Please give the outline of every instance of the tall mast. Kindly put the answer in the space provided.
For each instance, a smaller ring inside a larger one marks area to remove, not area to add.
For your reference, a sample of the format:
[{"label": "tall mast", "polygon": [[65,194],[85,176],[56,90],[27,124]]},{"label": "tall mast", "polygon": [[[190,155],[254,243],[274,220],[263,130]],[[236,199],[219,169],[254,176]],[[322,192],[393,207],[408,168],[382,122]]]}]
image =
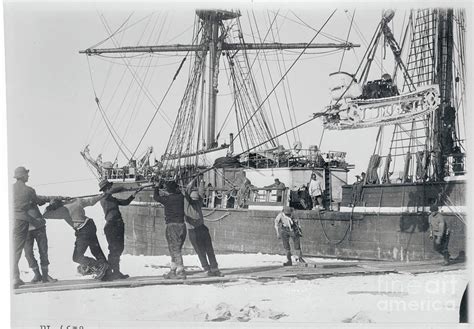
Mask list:
[{"label": "tall mast", "polygon": [[147,53],[170,52],[199,52],[209,54],[208,65],[208,98],[208,109],[206,127],[207,127],[206,138],[206,148],[211,149],[217,146],[216,133],[216,104],[218,89],[219,59],[222,51],[263,50],[306,49],[348,49],[361,46],[350,42],[340,43],[315,43],[311,44],[303,43],[228,43],[224,41],[227,31],[223,27],[223,21],[240,17],[240,12],[236,11],[216,10],[196,10],[196,15],[201,19],[202,33],[205,39],[201,42],[193,45],[184,45],[180,44],[174,45],[132,46],[113,48],[90,48],[78,52],[89,56],[96,55],[119,53]]},{"label": "tall mast", "polygon": [[437,40],[438,46],[437,53],[438,59],[436,81],[439,84],[441,101],[439,111],[435,112],[434,123],[436,133],[434,142],[435,152],[440,153],[437,157],[437,163],[439,178],[442,179],[444,175],[444,165],[447,159],[447,155],[451,153],[453,148],[453,142],[452,133],[455,126],[449,122],[454,121],[455,115],[455,109],[452,105],[453,61],[453,9],[439,9],[438,18],[438,31]]},{"label": "tall mast", "polygon": [[208,86],[209,90],[208,109],[207,127],[206,145],[208,149],[210,149],[216,146],[215,134],[216,126],[216,102],[218,90],[219,57],[223,47],[219,41],[219,27],[223,19],[229,19],[238,17],[238,15],[229,13],[222,13],[214,11],[198,11],[198,15],[204,22],[204,29],[208,28],[209,42],[209,82]]}]

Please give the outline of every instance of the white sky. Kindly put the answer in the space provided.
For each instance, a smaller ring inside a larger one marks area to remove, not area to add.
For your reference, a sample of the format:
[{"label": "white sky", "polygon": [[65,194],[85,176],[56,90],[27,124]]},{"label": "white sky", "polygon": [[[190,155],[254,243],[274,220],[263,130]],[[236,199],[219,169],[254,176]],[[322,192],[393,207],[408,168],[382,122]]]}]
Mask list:
[{"label": "white sky", "polygon": [[[194,18],[194,7],[189,6],[164,8],[148,3],[149,8],[138,11],[125,4],[99,7],[95,4],[51,3],[20,3],[5,4],[5,29],[9,172],[21,164],[31,170],[30,184],[41,194],[61,194],[90,193],[95,191],[97,185],[79,153],[87,143],[91,143],[91,152],[94,157],[100,152],[104,154],[104,160],[113,160],[117,151],[100,119],[99,130],[91,141],[86,139],[91,133],[92,119],[96,110],[86,55],[77,54],[79,50],[89,47],[107,36],[98,14],[102,13],[113,31],[135,10],[132,21],[158,10],[163,16],[167,14],[167,26],[164,30],[162,40],[168,40],[180,34],[192,25]],[[329,73],[337,71],[342,53],[331,56],[315,58],[309,54],[309,59],[298,62],[288,76],[292,89],[292,96],[297,114],[297,122],[305,121],[315,112],[323,110],[330,100],[327,86]],[[376,131],[369,129],[343,132],[326,132],[322,144],[323,151],[332,150],[348,151],[348,160],[357,165],[354,174],[365,170],[369,157],[373,150]],[[256,7],[256,14],[262,16],[269,7],[295,20],[287,10],[292,9],[306,22],[315,27],[321,26],[333,10],[314,5],[285,7],[267,5],[262,8]],[[148,145],[154,145],[158,158],[164,150],[170,130],[158,116],[138,153],[143,152]],[[356,11],[355,21],[365,37],[370,40],[381,15],[381,8],[371,8]],[[285,23],[281,30],[282,42],[308,42],[315,33],[289,21],[279,21]],[[166,112],[172,119],[182,97],[188,66],[181,73],[163,105]],[[324,31],[345,40],[349,26],[349,21],[341,6]],[[300,135],[304,146],[319,144],[323,126],[318,119],[300,129]],[[159,102],[176,69],[177,64],[156,68],[155,74],[161,80],[154,97]],[[144,107],[137,118],[143,123],[135,125],[129,134],[130,148],[134,148],[145,126],[152,114],[152,109]],[[95,88],[99,94],[102,87],[101,75],[110,67],[106,61],[91,58]],[[356,56],[351,52],[346,53],[342,70],[354,71],[366,48],[360,47]],[[224,100],[219,99],[220,111],[217,117],[222,119],[227,111]],[[349,39],[355,43],[362,43],[354,28]],[[317,36],[314,42],[331,42],[326,38]],[[185,37],[173,42],[185,43],[190,38],[189,34]],[[64,184],[50,183],[81,180]],[[249,18],[242,16],[242,22],[246,23]],[[404,11],[400,10],[400,21],[404,15]],[[374,67],[377,76],[381,69]],[[224,93],[221,79],[220,93]],[[288,68],[292,61],[286,63]]]}]

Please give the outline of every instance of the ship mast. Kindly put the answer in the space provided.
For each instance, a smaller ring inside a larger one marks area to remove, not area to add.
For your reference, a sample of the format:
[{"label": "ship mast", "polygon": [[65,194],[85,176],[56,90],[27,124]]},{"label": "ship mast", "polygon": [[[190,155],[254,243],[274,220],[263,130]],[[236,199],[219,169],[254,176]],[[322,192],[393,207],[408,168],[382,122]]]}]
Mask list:
[{"label": "ship mast", "polygon": [[440,95],[441,101],[439,111],[435,112],[434,117],[434,128],[435,133],[433,146],[436,153],[440,155],[436,157],[438,162],[437,165],[440,180],[443,179],[444,173],[443,169],[447,159],[447,155],[453,152],[453,136],[454,124],[449,124],[455,119],[455,109],[452,104],[453,62],[453,9],[439,9],[438,18],[438,33],[437,37],[438,49],[438,61],[436,79],[440,89]]},{"label": "ship mast", "polygon": [[224,51],[267,50],[302,49],[348,49],[361,46],[350,42],[340,43],[313,43],[309,44],[305,43],[229,43],[225,42],[226,32],[223,26],[223,21],[233,19],[240,17],[240,11],[212,10],[197,10],[196,15],[200,18],[204,36],[208,36],[206,41],[193,45],[161,45],[111,48],[89,48],[78,52],[89,56],[118,53],[149,53],[172,52],[194,52],[204,54],[209,54],[208,77],[209,77],[208,92],[208,107],[206,141],[206,148],[211,149],[217,146],[216,133],[216,102],[218,90],[218,82],[219,62],[220,54]]}]

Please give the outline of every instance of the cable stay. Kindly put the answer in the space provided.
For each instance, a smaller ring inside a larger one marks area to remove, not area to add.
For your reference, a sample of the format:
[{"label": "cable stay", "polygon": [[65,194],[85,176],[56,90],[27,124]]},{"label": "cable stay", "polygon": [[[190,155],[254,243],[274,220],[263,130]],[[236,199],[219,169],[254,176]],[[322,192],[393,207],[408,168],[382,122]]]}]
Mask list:
[{"label": "cable stay", "polygon": [[[263,105],[268,99],[275,90],[277,86],[281,83],[286,76],[291,70],[297,62],[298,60],[304,53],[307,48],[303,48],[303,49],[300,54],[294,61],[285,73],[274,86],[271,91],[267,95],[250,117],[234,137],[234,140],[239,136],[242,131],[250,121],[251,118],[261,109]],[[333,16],[335,14],[336,10],[334,10],[329,17],[318,31],[313,37],[306,45],[310,45],[319,34],[320,32],[326,25]]]}]

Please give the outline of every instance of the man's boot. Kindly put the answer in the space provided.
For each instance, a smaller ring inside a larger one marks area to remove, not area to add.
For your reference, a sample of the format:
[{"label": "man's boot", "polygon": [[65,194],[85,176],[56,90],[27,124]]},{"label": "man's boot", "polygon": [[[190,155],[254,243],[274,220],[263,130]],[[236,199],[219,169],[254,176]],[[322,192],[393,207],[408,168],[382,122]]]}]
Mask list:
[{"label": "man's boot", "polygon": [[292,266],[291,252],[288,252],[287,255],[287,262],[283,263],[283,266]]},{"label": "man's boot", "polygon": [[176,278],[181,279],[186,279],[187,276],[183,266],[179,266],[176,270]]},{"label": "man's boot", "polygon": [[16,277],[13,281],[13,288],[16,289],[20,287],[20,286],[25,284],[25,282],[18,277],[17,279]]},{"label": "man's boot", "polygon": [[220,277],[225,276],[220,272],[221,271],[217,268],[213,269],[210,269],[207,273],[208,276],[213,277]]},{"label": "man's boot", "polygon": [[172,269],[167,273],[163,274],[164,279],[173,279],[177,278],[176,273],[176,269]]},{"label": "man's boot", "polygon": [[49,272],[48,267],[49,266],[43,266],[41,267],[42,275],[42,282],[45,283],[50,283],[57,282],[58,280],[51,277],[48,272]]},{"label": "man's boot", "polygon": [[303,257],[302,251],[300,249],[299,253],[298,262],[302,263],[306,263],[306,262]]},{"label": "man's boot", "polygon": [[109,267],[105,272],[104,276],[102,277],[101,281],[112,281],[117,279],[117,278],[114,274],[113,270]]},{"label": "man's boot", "polygon": [[450,255],[449,252],[445,252],[443,256],[444,256],[444,260],[443,265],[448,266],[446,265],[450,265],[451,261],[450,259]]},{"label": "man's boot", "polygon": [[123,274],[120,270],[120,265],[117,265],[115,269],[114,267],[114,273],[117,278],[122,279],[126,279],[130,277],[128,274]]},{"label": "man's boot", "polygon": [[38,283],[42,281],[42,276],[40,272],[38,267],[32,269],[34,273],[34,276],[33,279],[29,282],[34,283]]}]

